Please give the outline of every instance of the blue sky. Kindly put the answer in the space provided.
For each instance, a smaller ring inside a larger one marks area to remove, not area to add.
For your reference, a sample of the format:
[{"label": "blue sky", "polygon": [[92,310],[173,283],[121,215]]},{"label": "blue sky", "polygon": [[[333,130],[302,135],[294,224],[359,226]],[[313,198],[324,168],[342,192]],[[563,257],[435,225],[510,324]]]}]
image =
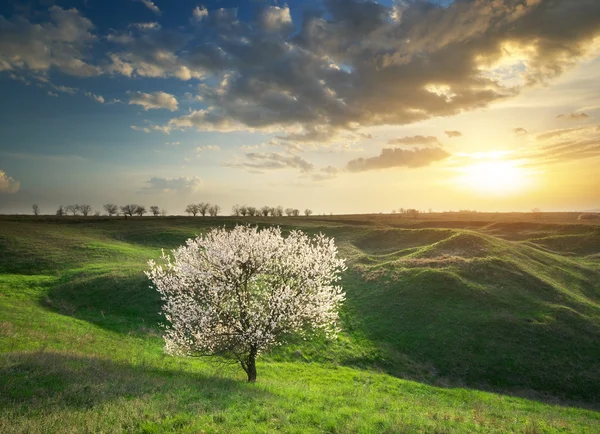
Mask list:
[{"label": "blue sky", "polygon": [[600,153],[598,117],[600,102],[599,71],[600,5],[597,1],[499,0],[491,2],[464,0],[458,2],[333,0],[273,2],[262,1],[114,0],[48,1],[2,1],[0,13],[0,213],[29,212],[33,203],[40,203],[43,212],[53,213],[60,204],[89,203],[98,211],[106,202],[156,204],[175,214],[183,213],[186,203],[205,201],[220,204],[226,214],[234,204],[313,208],[317,213],[388,212],[396,208],[510,210],[578,210],[599,208],[600,177],[594,175]]}]

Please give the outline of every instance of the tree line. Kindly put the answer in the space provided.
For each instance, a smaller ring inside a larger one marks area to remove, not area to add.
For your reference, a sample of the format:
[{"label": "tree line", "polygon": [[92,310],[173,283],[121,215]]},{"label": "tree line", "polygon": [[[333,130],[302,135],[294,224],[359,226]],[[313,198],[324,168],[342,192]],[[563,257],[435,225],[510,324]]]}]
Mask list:
[{"label": "tree line", "polygon": [[[272,207],[268,206],[258,207],[242,205],[237,205],[237,204],[232,207],[232,216],[249,216],[280,217],[284,215],[296,217],[300,215],[300,210],[293,208],[287,208],[284,210],[283,206]],[[306,208],[303,215],[308,216],[312,215],[312,210]]]},{"label": "tree line", "polygon": [[[272,207],[268,206],[258,207],[235,204],[232,208],[231,216],[235,216],[252,217],[256,216],[273,217],[281,217],[285,215],[296,217],[300,215],[300,210],[295,208],[284,208],[281,206]],[[102,207],[108,217],[121,215],[126,217],[139,216],[143,216],[149,213],[154,216],[167,216],[167,211],[154,204],[147,209],[144,205],[134,204],[128,204],[120,206],[112,203],[106,203]],[[204,216],[208,215],[212,217],[218,216],[222,209],[219,205],[206,202],[202,202],[195,204],[193,203],[186,206],[185,213],[194,216]],[[88,204],[75,204],[66,206],[60,205],[56,212],[57,216],[77,215],[88,216],[92,215],[96,216],[100,216],[101,212],[97,210],[94,213],[92,206]],[[38,204],[34,204],[32,207],[34,215],[40,215],[40,208]],[[312,215],[312,210],[306,208],[303,215],[308,216]]]},{"label": "tree line", "polygon": [[[166,216],[167,214],[166,210],[154,205],[149,207],[149,211],[144,205],[132,204],[128,204],[121,206],[115,204],[109,203],[103,205],[103,209],[108,216],[116,216],[120,215],[127,216],[143,216],[149,212],[154,216]],[[84,216],[94,215],[99,216],[101,215],[100,211],[96,211],[92,214],[93,207],[88,204],[74,204],[65,206],[60,205],[55,214],[58,216],[62,216],[71,215],[76,216],[80,214]],[[35,204],[32,207],[34,215],[40,215],[40,209],[39,205]]]}]

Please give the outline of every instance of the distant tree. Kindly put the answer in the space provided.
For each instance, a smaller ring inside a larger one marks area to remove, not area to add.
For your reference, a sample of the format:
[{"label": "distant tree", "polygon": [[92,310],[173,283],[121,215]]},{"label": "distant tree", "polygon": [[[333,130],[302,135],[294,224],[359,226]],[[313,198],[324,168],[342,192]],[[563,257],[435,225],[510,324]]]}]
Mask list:
[{"label": "distant tree", "polygon": [[161,216],[167,216],[167,210],[163,208],[162,210],[161,208]]},{"label": "distant tree", "polygon": [[311,210],[307,208],[304,212],[305,216],[309,216],[312,215],[312,210]]},{"label": "distant tree", "polygon": [[37,216],[40,214],[40,209],[38,204],[34,204],[32,205],[33,213],[36,217]]},{"label": "distant tree", "polygon": [[210,216],[214,217],[218,216],[218,214],[221,209],[219,205],[216,204],[208,207],[208,212]]},{"label": "distant tree", "polygon": [[271,208],[267,206],[263,206],[260,211],[262,215],[262,216],[266,217],[269,216]]},{"label": "distant tree", "polygon": [[191,214],[194,216],[196,216],[200,210],[198,205],[196,204],[190,204],[186,206],[185,211],[186,213]]},{"label": "distant tree", "polygon": [[255,207],[251,206],[249,206],[248,208],[247,206],[248,215],[252,217],[256,215],[257,213],[257,209]]},{"label": "distant tree", "polygon": [[109,203],[103,205],[104,210],[105,210],[109,217],[117,214],[118,212],[118,208],[116,204],[113,204]]},{"label": "distant tree", "polygon": [[123,215],[128,216],[132,216],[136,213],[138,206],[139,205],[132,204],[129,204],[125,205],[120,207],[120,208]]},{"label": "distant tree", "polygon": [[292,214],[295,218],[296,217],[300,215],[300,211],[297,209],[293,209]]},{"label": "distant tree", "polygon": [[63,216],[65,213],[65,209],[64,211],[63,205],[60,205],[56,212],[56,215],[59,216]]},{"label": "distant tree", "polygon": [[269,210],[269,215],[272,217],[276,217],[277,215],[277,211],[275,207],[270,207]]},{"label": "distant tree", "polygon": [[85,204],[81,204],[83,205],[78,205],[80,211],[82,212],[83,216],[88,216],[92,210],[92,209],[91,205]]},{"label": "distant tree", "polygon": [[99,217],[101,215],[100,211],[95,211],[94,214],[94,216]]},{"label": "distant tree", "polygon": [[288,216],[292,216],[294,213],[294,209],[290,208],[286,208],[285,210],[285,214]]},{"label": "distant tree", "polygon": [[420,211],[416,209],[409,209],[405,210],[405,213],[414,219],[416,219],[420,213]]},{"label": "distant tree", "polygon": [[403,208],[399,208],[398,212],[401,214],[405,214],[406,212],[407,211]]},{"label": "distant tree", "polygon": [[282,217],[284,213],[283,207],[281,206],[277,206],[275,209],[275,216],[278,217]]},{"label": "distant tree", "polygon": [[158,206],[154,205],[150,207],[150,210],[154,217],[161,215],[160,214],[160,208]]},{"label": "distant tree", "polygon": [[64,207],[65,213],[72,213],[73,216],[77,215],[77,214],[79,211],[79,205],[68,205]]},{"label": "distant tree", "polygon": [[248,214],[248,207],[246,205],[242,205],[239,210],[242,217],[243,216],[247,216]]},{"label": "distant tree", "polygon": [[[211,207],[210,203],[206,202],[202,202],[197,205],[200,213],[202,216],[206,216],[207,213]],[[220,211],[220,206],[219,209]]]},{"label": "distant tree", "polygon": [[532,211],[533,217],[534,219],[539,220],[542,218],[542,213],[540,209],[538,208],[534,208]]},{"label": "distant tree", "polygon": [[147,211],[145,207],[141,205],[137,205],[135,210],[135,214],[141,217],[142,216],[147,213]]},{"label": "distant tree", "polygon": [[240,216],[240,205],[237,204],[232,207],[232,215],[235,216]]}]

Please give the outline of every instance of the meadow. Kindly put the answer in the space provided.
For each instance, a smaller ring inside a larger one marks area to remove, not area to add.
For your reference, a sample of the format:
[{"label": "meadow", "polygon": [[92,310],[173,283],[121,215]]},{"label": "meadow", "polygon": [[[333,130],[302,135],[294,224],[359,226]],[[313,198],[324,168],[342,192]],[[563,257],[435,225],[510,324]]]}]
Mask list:
[{"label": "meadow", "polygon": [[[543,214],[541,220],[526,214],[476,214],[424,214],[414,219],[401,215],[364,215],[267,218],[205,217],[43,217],[0,216],[0,432],[182,432],[413,433],[491,432],[544,433],[548,432],[583,433],[600,432],[600,223],[577,221],[577,214]],[[176,358],[163,354],[159,323],[160,300],[143,273],[147,261],[211,228],[246,223],[333,235],[348,266],[341,282],[348,296],[341,315],[342,332],[336,340],[293,341],[258,359],[258,383],[249,385],[241,368],[221,360]]]}]

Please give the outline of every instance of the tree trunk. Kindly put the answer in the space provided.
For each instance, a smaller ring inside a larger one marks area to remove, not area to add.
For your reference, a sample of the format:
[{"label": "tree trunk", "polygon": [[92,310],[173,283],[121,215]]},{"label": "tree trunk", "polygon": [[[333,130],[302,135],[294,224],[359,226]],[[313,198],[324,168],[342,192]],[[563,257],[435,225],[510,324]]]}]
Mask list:
[{"label": "tree trunk", "polygon": [[256,356],[255,352],[251,352],[248,358],[247,366],[247,370],[248,382],[254,383],[256,380],[257,373],[256,368]]}]

